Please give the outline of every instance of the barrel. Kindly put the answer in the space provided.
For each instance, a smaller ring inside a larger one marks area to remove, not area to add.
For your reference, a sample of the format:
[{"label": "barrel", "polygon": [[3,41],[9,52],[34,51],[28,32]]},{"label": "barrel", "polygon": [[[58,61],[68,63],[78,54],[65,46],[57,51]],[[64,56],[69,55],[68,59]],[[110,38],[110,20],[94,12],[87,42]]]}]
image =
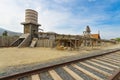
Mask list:
[{"label": "barrel", "polygon": [[26,9],[25,16],[25,22],[30,23],[28,22],[33,23],[38,23],[38,12],[37,12],[34,10],[30,9]]}]

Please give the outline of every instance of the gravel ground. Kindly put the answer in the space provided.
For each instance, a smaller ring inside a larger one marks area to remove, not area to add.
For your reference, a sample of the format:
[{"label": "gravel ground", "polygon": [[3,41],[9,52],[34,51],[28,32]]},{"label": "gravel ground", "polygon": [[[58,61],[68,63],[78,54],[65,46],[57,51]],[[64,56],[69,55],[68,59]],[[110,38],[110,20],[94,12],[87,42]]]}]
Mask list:
[{"label": "gravel ground", "polygon": [[17,80],[31,80],[31,77],[23,77],[19,79]]},{"label": "gravel ground", "polygon": [[42,79],[39,80],[53,80],[53,79],[48,72],[44,72],[40,74],[40,78]]},{"label": "gravel ground", "polygon": [[71,77],[65,70],[60,67],[54,69],[59,75],[63,80],[73,80],[75,79]]}]

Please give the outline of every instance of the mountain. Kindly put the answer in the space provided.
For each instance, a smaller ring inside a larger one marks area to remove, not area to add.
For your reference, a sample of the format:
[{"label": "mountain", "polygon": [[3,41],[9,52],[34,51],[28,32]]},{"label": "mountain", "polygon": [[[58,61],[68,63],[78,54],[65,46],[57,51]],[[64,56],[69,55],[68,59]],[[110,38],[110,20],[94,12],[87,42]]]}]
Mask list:
[{"label": "mountain", "polygon": [[8,36],[20,36],[22,33],[10,31],[2,28],[0,28],[0,36],[2,36],[3,32],[6,31],[8,32]]}]

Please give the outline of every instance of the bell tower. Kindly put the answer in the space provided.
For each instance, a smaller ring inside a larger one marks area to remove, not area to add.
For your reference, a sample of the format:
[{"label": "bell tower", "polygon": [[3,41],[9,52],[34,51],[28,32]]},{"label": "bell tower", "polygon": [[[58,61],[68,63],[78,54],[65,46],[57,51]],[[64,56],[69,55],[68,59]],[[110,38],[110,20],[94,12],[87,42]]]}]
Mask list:
[{"label": "bell tower", "polygon": [[38,12],[37,12],[34,10],[30,9],[26,9],[25,14],[25,22],[20,23],[23,25],[24,25],[24,34],[25,34],[29,33],[31,37],[31,39],[34,38],[38,38],[38,32],[39,26],[40,26],[42,25],[38,24]]},{"label": "bell tower", "polygon": [[84,42],[84,46],[90,46],[91,44],[91,38],[90,40],[91,35],[91,31],[89,26],[86,26],[86,30],[84,32],[83,30],[84,39],[83,44]]},{"label": "bell tower", "polygon": [[86,29],[83,33],[85,37],[90,38],[91,31],[89,26],[86,26]]},{"label": "bell tower", "polygon": [[88,25],[86,28],[86,31],[89,35],[91,32],[90,27]]}]

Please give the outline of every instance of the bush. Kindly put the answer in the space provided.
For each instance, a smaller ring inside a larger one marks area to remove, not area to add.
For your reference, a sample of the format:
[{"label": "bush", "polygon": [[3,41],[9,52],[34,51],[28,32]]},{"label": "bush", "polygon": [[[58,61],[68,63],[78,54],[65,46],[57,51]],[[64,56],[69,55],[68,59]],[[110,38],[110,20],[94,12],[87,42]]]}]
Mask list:
[{"label": "bush", "polygon": [[120,38],[116,38],[116,40],[120,42]]}]

